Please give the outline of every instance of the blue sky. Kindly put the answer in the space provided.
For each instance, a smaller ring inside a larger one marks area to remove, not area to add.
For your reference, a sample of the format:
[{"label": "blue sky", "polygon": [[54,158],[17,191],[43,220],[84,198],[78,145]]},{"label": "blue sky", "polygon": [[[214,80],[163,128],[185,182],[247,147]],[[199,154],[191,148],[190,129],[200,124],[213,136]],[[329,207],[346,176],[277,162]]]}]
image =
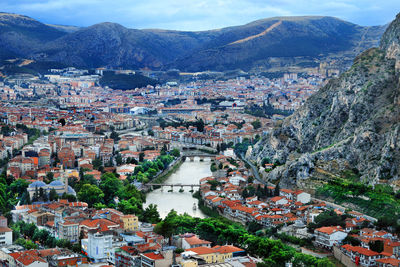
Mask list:
[{"label": "blue sky", "polygon": [[338,17],[345,20],[362,25],[380,25],[390,22],[400,10],[400,0],[289,0],[175,0],[171,1],[165,0],[146,0],[142,1],[134,0],[8,0],[0,0],[1,6],[1,11],[26,15],[47,23],[82,26],[88,26],[105,21],[118,23],[130,28],[156,28],[182,30],[204,30],[244,24],[258,19],[276,16],[315,15],[325,15]]}]

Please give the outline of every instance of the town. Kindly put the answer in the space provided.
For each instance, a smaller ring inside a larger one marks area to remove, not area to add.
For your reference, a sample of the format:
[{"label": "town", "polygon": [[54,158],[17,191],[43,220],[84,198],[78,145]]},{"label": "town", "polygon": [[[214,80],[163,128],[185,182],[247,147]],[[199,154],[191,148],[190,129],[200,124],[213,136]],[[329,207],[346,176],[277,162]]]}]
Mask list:
[{"label": "town", "polygon": [[[266,158],[260,166],[246,159],[246,153],[267,133],[300,106],[328,80],[324,73],[314,72],[301,77],[296,73],[288,73],[278,78],[268,78],[260,76],[240,77],[224,80],[199,79],[195,74],[192,81],[182,82],[171,81],[161,85],[150,85],[130,90],[116,90],[98,84],[105,72],[112,72],[116,75],[135,75],[134,71],[105,69],[85,70],[72,68],[52,69],[42,77],[23,75],[17,78],[5,79],[0,84],[0,118],[1,122],[0,155],[1,162],[0,193],[1,212],[0,223],[0,265],[5,266],[183,266],[270,266],[274,263],[280,266],[335,266],[330,261],[347,266],[400,266],[400,242],[397,229],[389,222],[316,197],[303,190],[282,188],[278,181],[266,181],[259,175],[275,168],[279,163]],[[185,213],[179,215],[172,204],[166,218],[161,218],[156,205],[146,203],[146,195],[158,189],[173,194],[178,188],[180,193],[189,191],[195,202],[193,209],[199,209],[206,218],[194,218]],[[193,182],[172,184],[168,183],[168,177],[183,164],[191,162],[206,162],[210,175]],[[256,249],[252,241],[264,238],[272,243],[261,249]],[[232,239],[228,232],[223,235],[216,230],[232,227]],[[266,257],[273,248],[280,251],[283,255]]]}]

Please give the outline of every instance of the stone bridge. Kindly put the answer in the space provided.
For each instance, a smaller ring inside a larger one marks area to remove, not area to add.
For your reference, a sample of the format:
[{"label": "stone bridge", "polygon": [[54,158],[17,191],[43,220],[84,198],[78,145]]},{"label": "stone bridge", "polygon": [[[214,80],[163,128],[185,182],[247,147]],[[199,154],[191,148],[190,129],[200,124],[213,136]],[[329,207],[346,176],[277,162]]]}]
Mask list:
[{"label": "stone bridge", "polygon": [[190,187],[193,192],[195,187],[200,187],[200,184],[163,184],[149,183],[145,185],[151,188],[152,191],[154,188],[155,187],[161,187],[162,192],[165,186],[166,187],[170,187],[170,188],[172,191],[174,187],[177,187],[183,190],[184,187]]}]

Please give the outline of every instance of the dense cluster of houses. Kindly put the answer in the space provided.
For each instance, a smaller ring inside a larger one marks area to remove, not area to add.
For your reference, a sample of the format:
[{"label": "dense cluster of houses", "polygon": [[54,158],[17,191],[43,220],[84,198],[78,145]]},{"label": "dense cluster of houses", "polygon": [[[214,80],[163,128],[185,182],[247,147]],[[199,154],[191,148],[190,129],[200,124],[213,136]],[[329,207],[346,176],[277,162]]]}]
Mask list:
[{"label": "dense cluster of houses", "polygon": [[[217,211],[222,215],[232,220],[245,224],[255,222],[265,227],[283,227],[281,231],[300,238],[314,238],[314,245],[327,250],[335,251],[335,255],[340,261],[345,262],[344,257],[348,258],[347,262],[362,266],[382,266],[387,267],[400,266],[400,244],[398,236],[385,231],[366,227],[372,225],[368,217],[358,212],[352,211],[347,212],[347,217],[344,222],[344,228],[338,225],[326,226],[315,229],[312,235],[307,229],[307,225],[314,222],[316,217],[324,211],[333,210],[322,201],[311,200],[311,195],[301,190],[277,189],[273,186],[267,186],[266,190],[263,185],[252,179],[249,183],[249,174],[246,169],[231,158],[224,156],[216,156],[216,165],[222,167],[213,173],[213,177],[206,177],[200,180],[200,193],[205,205]],[[353,246],[349,244],[344,244],[344,240],[349,236],[360,241],[360,246]],[[370,247],[372,242],[382,241],[382,252],[373,251]],[[252,196],[242,196],[249,187],[258,188]],[[339,216],[344,214],[340,209],[333,209]],[[261,190],[262,194],[257,197],[257,190]]]},{"label": "dense cluster of houses", "polygon": [[[0,249],[0,265],[5,266],[26,266],[35,267],[62,266],[72,266],[94,264],[110,264],[121,267],[136,266],[170,266],[175,263],[185,267],[196,266],[206,264],[230,262],[234,266],[254,266],[260,261],[246,255],[245,250],[231,245],[217,246],[211,246],[211,242],[204,240],[193,234],[188,234],[173,236],[171,240],[153,232],[154,225],[139,222],[138,217],[132,214],[124,214],[114,209],[106,208],[101,210],[91,209],[83,202],[69,202],[65,200],[41,204],[16,206],[12,213],[13,221],[22,221],[36,225],[39,229],[48,231],[50,235],[58,239],[65,239],[71,242],[80,244],[82,253],[74,253],[67,249],[35,249],[27,250],[20,246],[12,244],[12,229],[7,227],[7,219],[0,216],[0,237],[4,232],[5,240]],[[177,248],[181,249],[181,253],[175,253]]]}]

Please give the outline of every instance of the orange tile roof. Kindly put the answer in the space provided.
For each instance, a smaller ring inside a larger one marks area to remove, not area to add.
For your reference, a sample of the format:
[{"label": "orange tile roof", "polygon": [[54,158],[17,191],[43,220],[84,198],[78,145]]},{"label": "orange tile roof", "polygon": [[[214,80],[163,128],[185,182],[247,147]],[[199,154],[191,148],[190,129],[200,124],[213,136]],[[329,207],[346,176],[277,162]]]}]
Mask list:
[{"label": "orange tile roof", "polygon": [[231,253],[236,252],[243,251],[245,250],[231,245],[227,245],[223,246],[215,246],[211,248],[220,253]]},{"label": "orange tile roof", "polygon": [[376,252],[363,247],[358,246],[354,246],[347,244],[345,245],[343,245],[342,248],[346,249],[346,250],[354,252],[367,256],[377,256],[380,254]]},{"label": "orange tile roof", "polygon": [[392,258],[384,258],[380,259],[376,259],[376,263],[377,262],[384,264],[390,264],[392,266],[396,266],[396,267],[400,266],[400,260]]},{"label": "orange tile roof", "polygon": [[9,255],[19,262],[25,266],[31,265],[33,263],[37,261],[45,263],[47,262],[39,256],[38,255],[38,251],[36,250],[29,250],[27,251],[18,252],[10,253]]},{"label": "orange tile roof", "polygon": [[317,231],[323,233],[329,234],[329,235],[333,233],[338,231],[342,231],[342,228],[339,226],[330,226],[328,227],[321,227],[316,229],[315,231]]},{"label": "orange tile roof", "polygon": [[142,255],[150,259],[155,260],[161,260],[165,258],[158,252],[152,252],[148,253]]},{"label": "orange tile roof", "polygon": [[199,255],[210,254],[216,253],[215,252],[215,250],[211,248],[207,247],[203,247],[205,246],[201,247],[191,248],[184,250],[186,251],[190,251],[194,252]]},{"label": "orange tile roof", "polygon": [[189,237],[185,238],[185,240],[188,244],[192,246],[195,245],[207,244],[211,244],[211,242],[204,240],[201,239],[196,236],[191,236],[193,237]]}]

